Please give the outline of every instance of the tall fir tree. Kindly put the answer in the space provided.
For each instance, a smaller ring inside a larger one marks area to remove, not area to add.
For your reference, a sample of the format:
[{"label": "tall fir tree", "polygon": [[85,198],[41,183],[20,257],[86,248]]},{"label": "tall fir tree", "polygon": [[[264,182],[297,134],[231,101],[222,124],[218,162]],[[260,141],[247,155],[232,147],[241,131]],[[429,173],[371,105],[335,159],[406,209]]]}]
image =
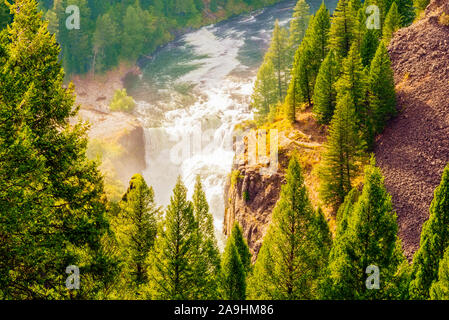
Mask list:
[{"label": "tall fir tree", "polygon": [[226,245],[222,260],[220,279],[220,292],[222,300],[246,300],[246,275],[245,269],[241,261],[239,253],[233,238],[229,238]]},{"label": "tall fir tree", "polygon": [[256,119],[260,124],[266,121],[271,109],[278,101],[278,95],[277,84],[274,67],[272,61],[266,57],[265,57],[264,61],[259,70],[257,76],[254,86],[254,90],[251,99],[251,106],[256,109]]},{"label": "tall fir tree", "polygon": [[213,222],[213,218],[209,210],[209,206],[206,199],[206,195],[203,189],[200,177],[198,175],[193,196],[193,205],[197,234],[197,254],[198,258],[195,263],[195,274],[197,277],[197,291],[195,299],[205,300],[206,299],[218,299],[218,285],[220,270],[220,251],[219,253]]},{"label": "tall fir tree", "polygon": [[142,286],[148,284],[147,270],[149,266],[147,259],[155,241],[157,229],[157,222],[160,210],[155,203],[153,189],[147,185],[144,179],[140,174],[136,174],[131,179],[128,189],[119,204],[120,210],[117,216],[112,222],[112,228],[116,236],[119,253],[124,264],[122,279],[125,281],[129,291],[133,291],[139,294]]},{"label": "tall fir tree", "polygon": [[351,0],[339,0],[331,21],[330,38],[330,48],[335,50],[336,53],[340,59],[345,58],[349,52],[351,46],[354,39],[354,30],[356,22],[356,13],[353,8],[350,4]]},{"label": "tall fir tree", "polygon": [[233,227],[231,231],[230,238],[236,247],[238,253],[245,272],[248,273],[251,271],[251,260],[252,256],[247,243],[246,239],[244,238],[242,229],[240,225],[236,222]]},{"label": "tall fir tree", "polygon": [[[375,56],[371,64],[369,79],[369,108],[372,114],[375,133],[381,133],[386,124],[387,120],[396,114],[396,94],[395,89],[394,76],[389,55],[386,47],[384,43],[380,43]],[[372,143],[373,138],[369,139]]]},{"label": "tall fir tree", "polygon": [[[95,298],[100,292],[114,262],[104,254],[101,240],[109,228],[105,217],[106,203],[101,175],[95,162],[89,161],[86,156],[87,137],[85,124],[69,125],[69,118],[76,116],[78,110],[74,105],[73,85],[69,84],[67,88],[63,87],[64,74],[58,58],[60,50],[54,38],[47,30],[47,23],[43,21],[35,0],[16,0],[10,9],[15,19],[5,32],[0,33],[0,205],[0,237],[2,241],[0,248],[0,299],[36,299]],[[80,267],[80,289],[70,291],[65,287],[66,268],[71,265]]]},{"label": "tall fir tree", "polygon": [[263,244],[255,265],[254,271],[249,281],[249,293],[251,299],[280,299],[284,300],[313,299],[318,298],[318,286],[322,272],[326,265],[331,243],[331,235],[326,221],[321,210],[315,212],[310,202],[298,160],[294,155],[290,161],[286,176],[286,184],[282,186],[280,198],[273,212],[273,218],[263,242]]},{"label": "tall fir tree", "polygon": [[304,37],[309,23],[310,17],[310,7],[305,0],[298,0],[294,8],[291,23],[290,21],[289,38],[289,46],[290,54],[289,52],[290,64],[291,69],[294,58],[295,53],[300,44]]},{"label": "tall fir tree", "polygon": [[386,46],[389,44],[392,38],[394,33],[400,28],[402,24],[401,19],[396,2],[393,2],[387,15],[385,21],[383,28],[383,39],[382,39]]},{"label": "tall fir tree", "polygon": [[321,65],[316,81],[313,99],[314,103],[313,111],[317,120],[321,124],[329,124],[332,118],[336,104],[337,93],[335,85],[339,76],[339,66],[333,50],[331,50]]},{"label": "tall fir tree", "polygon": [[321,188],[320,193],[324,202],[331,205],[336,209],[342,204],[346,196],[352,188],[352,183],[354,178],[359,172],[361,152],[363,149],[363,145],[359,136],[353,101],[348,93],[338,98],[335,112],[330,125],[328,139],[325,146],[325,151],[322,157],[322,164],[319,171],[321,180]]},{"label": "tall fir tree", "polygon": [[276,21],[270,48],[268,49],[267,56],[272,62],[274,67],[276,78],[276,84],[278,95],[277,101],[282,102],[285,97],[290,74],[289,71],[289,59],[288,36],[288,31],[280,26],[278,21]]},{"label": "tall fir tree", "polygon": [[343,96],[347,94],[351,97],[352,103],[355,109],[356,122],[362,135],[363,140],[366,142],[367,146],[371,146],[370,138],[372,135],[372,124],[370,112],[368,108],[367,94],[368,80],[368,76],[363,66],[359,48],[354,42],[347,57],[343,60],[341,76],[336,85],[338,96]]},{"label": "tall fir tree", "polygon": [[153,250],[147,259],[150,266],[148,275],[150,283],[149,289],[151,298],[166,300],[182,300],[193,299],[197,292],[197,276],[195,273],[195,265],[197,257],[197,232],[192,203],[187,200],[187,191],[180,177],[179,177],[173,192],[170,203],[167,208],[164,219],[158,233]]},{"label": "tall fir tree", "polygon": [[413,259],[411,280],[410,287],[410,297],[413,299],[429,299],[430,296],[429,291],[432,283],[438,279],[438,266],[445,252],[449,245],[449,164],[444,170],[441,182],[434,192],[434,198],[431,205],[429,219],[424,223],[421,234],[420,248],[415,254]]},{"label": "tall fir tree", "polygon": [[[392,208],[391,197],[387,192],[383,184],[383,178],[380,170],[372,164],[365,169],[365,181],[362,193],[358,199],[357,203],[349,210],[353,211],[348,218],[348,223],[344,232],[338,231],[329,259],[327,286],[327,298],[336,299],[360,299],[364,300],[393,299],[403,299],[406,295],[406,279],[404,275],[408,264],[402,252],[401,243],[397,234],[398,228],[396,215]],[[377,268],[379,278],[372,281],[368,278]],[[369,288],[368,284],[374,285],[378,279],[378,288]],[[339,228],[345,227],[339,223]]]},{"label": "tall fir tree", "polygon": [[374,29],[368,29],[365,33],[362,40],[360,52],[362,60],[363,66],[366,67],[371,65],[371,62],[374,57],[378,47],[379,43],[378,31]]}]

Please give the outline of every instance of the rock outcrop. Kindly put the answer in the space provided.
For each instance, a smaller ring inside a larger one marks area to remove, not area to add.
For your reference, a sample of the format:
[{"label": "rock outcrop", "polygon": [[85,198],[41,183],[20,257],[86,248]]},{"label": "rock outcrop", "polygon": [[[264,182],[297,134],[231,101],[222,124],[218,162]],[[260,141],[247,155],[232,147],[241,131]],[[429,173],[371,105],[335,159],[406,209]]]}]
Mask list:
[{"label": "rock outcrop", "polygon": [[399,30],[394,36],[389,48],[397,86],[399,115],[391,121],[384,133],[378,138],[376,150],[375,150],[377,161],[383,172],[387,189],[392,196],[393,203],[398,215],[399,231],[407,257],[411,259],[414,252],[418,249],[422,225],[428,218],[430,205],[433,198],[433,192],[440,182],[442,172],[449,159],[449,27],[440,23],[440,17],[443,12],[449,13],[449,2],[445,0],[433,0],[427,9],[425,18],[407,28]]},{"label": "rock outcrop", "polygon": [[236,221],[241,225],[254,259],[256,258],[262,244],[263,237],[271,220],[271,213],[279,198],[281,187],[285,180],[285,172],[288,165],[289,159],[293,152],[297,152],[303,167],[303,172],[312,202],[316,205],[318,204],[317,180],[315,171],[313,169],[320,160],[320,154],[321,146],[325,139],[325,133],[315,122],[310,112],[306,112],[299,115],[298,122],[293,128],[282,129],[283,122],[274,123],[274,128],[279,127],[279,150],[278,159],[279,167],[278,171],[272,174],[264,174],[260,172],[261,165],[238,164],[236,160],[225,188],[225,207],[224,230],[225,235],[229,235],[233,226]]}]

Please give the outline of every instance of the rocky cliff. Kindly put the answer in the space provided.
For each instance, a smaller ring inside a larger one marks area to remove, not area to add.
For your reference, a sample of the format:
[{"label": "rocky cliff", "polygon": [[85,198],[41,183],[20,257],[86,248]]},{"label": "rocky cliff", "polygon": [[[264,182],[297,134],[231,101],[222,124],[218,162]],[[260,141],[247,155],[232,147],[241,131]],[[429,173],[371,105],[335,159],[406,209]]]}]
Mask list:
[{"label": "rocky cliff", "polygon": [[270,174],[264,174],[260,172],[261,165],[238,164],[235,160],[232,173],[229,177],[225,190],[225,207],[224,230],[225,235],[229,235],[236,220],[242,227],[254,259],[258,254],[267,227],[271,220],[271,213],[279,198],[281,187],[284,182],[285,171],[288,166],[289,159],[293,152],[297,152],[303,166],[306,184],[313,203],[318,206],[317,178],[316,173],[313,169],[320,160],[320,150],[325,138],[325,133],[315,122],[311,112],[306,112],[299,115],[298,122],[292,127],[286,124],[285,120],[273,124],[271,129],[278,129],[279,135],[279,164],[277,172]]},{"label": "rocky cliff", "polygon": [[434,190],[440,182],[442,172],[449,159],[449,25],[445,25],[443,12],[449,13],[449,0],[433,0],[426,10],[424,18],[411,26],[400,30],[396,33],[389,47],[397,87],[399,115],[391,122],[386,130],[378,139],[375,152],[378,164],[383,172],[387,189],[392,196],[393,203],[398,215],[399,230],[405,252],[410,259],[419,246],[422,225],[427,220]]}]

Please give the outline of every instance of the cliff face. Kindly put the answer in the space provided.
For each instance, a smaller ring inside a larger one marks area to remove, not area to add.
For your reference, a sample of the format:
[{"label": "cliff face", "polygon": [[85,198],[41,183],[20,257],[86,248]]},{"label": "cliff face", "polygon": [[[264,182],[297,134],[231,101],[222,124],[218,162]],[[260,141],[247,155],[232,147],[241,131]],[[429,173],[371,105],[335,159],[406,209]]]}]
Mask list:
[{"label": "cliff face", "polygon": [[433,198],[433,192],[440,182],[442,172],[449,159],[449,26],[441,24],[440,19],[443,12],[449,13],[449,2],[445,0],[433,0],[427,9],[424,18],[411,26],[400,30],[396,33],[389,47],[397,88],[399,114],[378,139],[375,152],[378,164],[383,172],[387,189],[392,196],[393,203],[398,215],[399,230],[405,252],[410,259],[419,246],[422,225],[428,218],[430,205]]},{"label": "cliff face", "polygon": [[307,112],[299,115],[298,122],[294,127],[283,128],[284,122],[275,123],[273,128],[279,130],[279,167],[276,173],[270,174],[261,174],[259,165],[239,164],[235,161],[232,173],[228,179],[224,194],[225,204],[224,233],[228,236],[236,220],[241,225],[254,259],[256,258],[262,244],[263,237],[271,220],[271,213],[279,198],[281,187],[285,180],[285,171],[288,166],[289,158],[296,151],[302,163],[303,172],[312,202],[317,206],[318,202],[317,182],[316,174],[312,169],[320,160],[320,154],[321,146],[325,139],[325,133],[315,122],[311,113]]}]

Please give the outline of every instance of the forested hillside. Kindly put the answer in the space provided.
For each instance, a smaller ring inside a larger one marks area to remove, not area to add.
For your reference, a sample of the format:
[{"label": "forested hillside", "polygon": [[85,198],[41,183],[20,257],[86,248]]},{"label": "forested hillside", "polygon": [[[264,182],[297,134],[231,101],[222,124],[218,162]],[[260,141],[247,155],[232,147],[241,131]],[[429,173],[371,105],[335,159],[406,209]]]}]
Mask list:
[{"label": "forested hillside", "polygon": [[[74,0],[97,24],[72,36],[61,29],[61,8],[68,4],[65,0],[41,3],[46,10],[47,23],[35,0],[17,0],[11,6],[12,22],[0,32],[0,300],[69,299],[237,300],[254,299],[300,300],[321,299],[352,300],[449,299],[449,165],[439,162],[440,174],[431,176],[434,191],[427,222],[423,226],[420,245],[411,264],[405,255],[393,199],[389,192],[392,174],[388,170],[388,151],[379,153],[379,143],[393,143],[389,137],[406,125],[415,125],[426,141],[446,129],[443,121],[428,128],[415,118],[421,116],[426,124],[430,116],[447,117],[447,108],[439,108],[436,99],[446,99],[447,72],[438,73],[439,66],[446,67],[447,61],[433,65],[434,70],[422,70],[419,64],[436,59],[432,50],[412,53],[409,61],[401,50],[415,47],[414,31],[429,24],[440,42],[447,46],[449,8],[443,0],[426,1],[396,0],[340,0],[332,15],[324,1],[314,15],[305,0],[298,0],[289,25],[276,23],[271,43],[255,81],[251,105],[256,117],[238,125],[235,130],[270,130],[270,154],[276,141],[271,134],[279,133],[279,160],[253,164],[249,163],[249,137],[242,153],[243,159],[229,176],[225,230],[227,238],[222,252],[218,246],[211,212],[201,176],[197,176],[190,195],[180,175],[173,188],[169,204],[164,209],[155,201],[155,192],[140,173],[132,176],[126,191],[115,201],[107,196],[99,162],[87,158],[87,123],[69,123],[77,114],[73,84],[64,85],[64,64],[70,73],[109,68],[125,57],[134,61],[142,51],[153,50],[176,30],[203,21],[204,12],[237,12],[250,3],[225,3],[190,1],[168,2],[109,2]],[[409,95],[401,84],[423,91],[426,103],[416,101],[415,93]],[[113,26],[117,20],[118,37],[102,38],[106,33],[97,30]],[[397,82],[403,67],[411,72],[411,82]],[[398,92],[403,101],[414,102],[409,111],[398,109]],[[369,20],[372,7],[379,9],[379,19]],[[122,91],[116,97],[132,103]],[[274,172],[260,169],[276,165]],[[387,187],[382,169],[389,175]],[[57,39],[63,44],[62,58]],[[146,34],[146,27],[157,28]],[[406,119],[415,113],[412,123]],[[445,143],[445,138],[431,140]],[[427,77],[439,79],[429,83]]]},{"label": "forested hillside", "polygon": [[[134,63],[140,55],[150,55],[161,45],[171,40],[185,28],[196,28],[202,25],[216,22],[225,18],[260,7],[272,4],[280,0],[129,0],[41,0],[38,5],[44,12],[44,18],[48,20],[50,32],[56,34],[57,40],[63,49],[62,56],[66,73],[85,73],[89,71],[102,72],[116,66],[121,61],[128,61]],[[70,14],[66,13],[66,8],[71,5],[79,6],[81,19],[80,30],[67,30],[66,21]],[[0,7],[0,28],[10,21],[11,17],[5,4],[1,0]]]}]

